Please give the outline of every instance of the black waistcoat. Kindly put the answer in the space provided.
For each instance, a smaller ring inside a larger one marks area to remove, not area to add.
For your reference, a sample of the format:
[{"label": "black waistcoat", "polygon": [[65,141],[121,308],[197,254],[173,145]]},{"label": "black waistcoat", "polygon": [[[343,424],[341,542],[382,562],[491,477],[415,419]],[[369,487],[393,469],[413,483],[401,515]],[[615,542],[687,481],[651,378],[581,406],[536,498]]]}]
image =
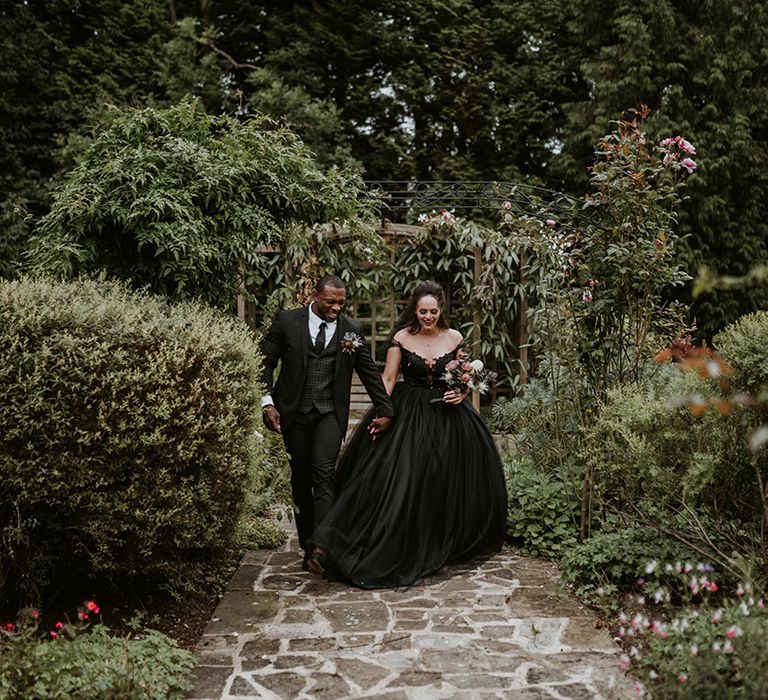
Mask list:
[{"label": "black waistcoat", "polygon": [[324,350],[318,356],[310,339],[308,359],[304,385],[298,409],[299,413],[308,413],[315,407],[321,414],[329,413],[335,410],[333,398],[333,385],[336,355],[338,327],[337,323],[337,330]]}]

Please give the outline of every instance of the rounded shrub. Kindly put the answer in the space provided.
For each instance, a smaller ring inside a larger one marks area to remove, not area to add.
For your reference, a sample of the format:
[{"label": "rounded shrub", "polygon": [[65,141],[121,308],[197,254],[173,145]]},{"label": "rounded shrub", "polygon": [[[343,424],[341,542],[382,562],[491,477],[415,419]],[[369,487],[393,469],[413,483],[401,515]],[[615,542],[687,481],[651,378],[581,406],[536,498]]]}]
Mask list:
[{"label": "rounded shrub", "polygon": [[29,593],[78,573],[94,573],[109,578],[146,576],[171,590],[194,589],[207,562],[233,540],[261,450],[255,437],[259,398],[257,350],[246,327],[218,312],[193,303],[172,305],[158,297],[135,293],[116,283],[89,281],[64,282],[26,278],[0,284],[0,484],[0,590]]},{"label": "rounded shrub", "polygon": [[756,396],[762,387],[768,385],[768,354],[765,349],[768,345],[768,311],[758,311],[741,317],[714,337],[713,343],[725,360],[739,371],[738,383],[740,387]]}]

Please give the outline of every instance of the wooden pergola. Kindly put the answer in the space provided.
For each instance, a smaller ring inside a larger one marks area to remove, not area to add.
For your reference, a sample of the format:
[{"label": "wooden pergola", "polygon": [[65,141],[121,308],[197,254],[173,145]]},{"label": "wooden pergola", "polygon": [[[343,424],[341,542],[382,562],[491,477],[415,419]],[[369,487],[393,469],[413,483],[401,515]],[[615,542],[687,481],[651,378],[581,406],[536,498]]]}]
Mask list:
[{"label": "wooden pergola", "polygon": [[[572,197],[546,189],[522,184],[479,181],[368,181],[363,196],[377,198],[387,218],[382,218],[378,226],[378,234],[390,241],[393,252],[399,241],[409,240],[425,232],[425,227],[393,221],[413,218],[414,212],[425,212],[435,210],[460,210],[469,219],[473,212],[488,217],[488,211],[498,211],[502,204],[518,213],[531,214],[539,212],[545,207],[549,213],[567,209],[572,216],[576,200]],[[389,294],[374,298],[349,300],[348,313],[368,327],[372,356],[381,362],[386,351],[385,344],[405,300],[397,298],[394,289],[391,285]],[[520,383],[526,383],[528,378],[528,353],[527,300],[522,298],[514,324],[515,358],[520,369]],[[252,324],[258,309],[250,309],[244,294],[237,299],[237,316]],[[470,341],[477,354],[482,332],[480,318],[474,315]],[[474,248],[474,280],[479,281],[482,270],[482,248]],[[329,239],[345,234],[336,226],[328,225],[324,234]],[[255,252],[270,254],[278,253],[278,249],[261,249]]]}]

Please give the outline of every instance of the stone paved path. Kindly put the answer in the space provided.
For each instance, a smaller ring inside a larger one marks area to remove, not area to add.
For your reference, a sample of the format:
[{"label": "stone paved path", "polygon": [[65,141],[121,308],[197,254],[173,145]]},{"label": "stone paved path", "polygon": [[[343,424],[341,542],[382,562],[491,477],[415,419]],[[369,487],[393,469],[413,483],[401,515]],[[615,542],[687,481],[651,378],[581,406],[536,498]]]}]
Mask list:
[{"label": "stone paved path", "polygon": [[474,566],[452,567],[408,589],[364,591],[329,582],[302,571],[296,541],[291,539],[280,551],[247,553],[198,644],[194,699],[293,698],[375,698],[406,699],[453,698],[637,698],[634,687],[617,668],[619,650],[605,629],[595,629],[593,616],[562,588],[556,568],[550,563],[505,549],[498,555]]}]

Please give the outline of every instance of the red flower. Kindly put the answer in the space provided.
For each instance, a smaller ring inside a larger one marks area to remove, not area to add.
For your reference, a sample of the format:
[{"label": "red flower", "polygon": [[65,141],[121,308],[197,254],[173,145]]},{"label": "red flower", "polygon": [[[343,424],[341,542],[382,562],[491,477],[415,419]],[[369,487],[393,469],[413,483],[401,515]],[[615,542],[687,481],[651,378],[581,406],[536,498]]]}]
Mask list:
[{"label": "red flower", "polygon": [[93,600],[89,600],[85,602],[85,607],[91,612],[95,614],[99,614],[100,608],[97,603]]},{"label": "red flower", "polygon": [[15,628],[15,627],[14,623],[8,622],[3,625],[3,629],[9,632],[13,632]]},{"label": "red flower", "polygon": [[79,619],[84,621],[89,619],[89,615],[84,611],[79,611],[78,614]]},{"label": "red flower", "polygon": [[56,639],[58,636],[57,632],[51,630],[50,635],[53,639]]},{"label": "red flower", "polygon": [[54,625],[57,630],[60,630],[64,628],[64,623],[60,621],[57,621]]}]

